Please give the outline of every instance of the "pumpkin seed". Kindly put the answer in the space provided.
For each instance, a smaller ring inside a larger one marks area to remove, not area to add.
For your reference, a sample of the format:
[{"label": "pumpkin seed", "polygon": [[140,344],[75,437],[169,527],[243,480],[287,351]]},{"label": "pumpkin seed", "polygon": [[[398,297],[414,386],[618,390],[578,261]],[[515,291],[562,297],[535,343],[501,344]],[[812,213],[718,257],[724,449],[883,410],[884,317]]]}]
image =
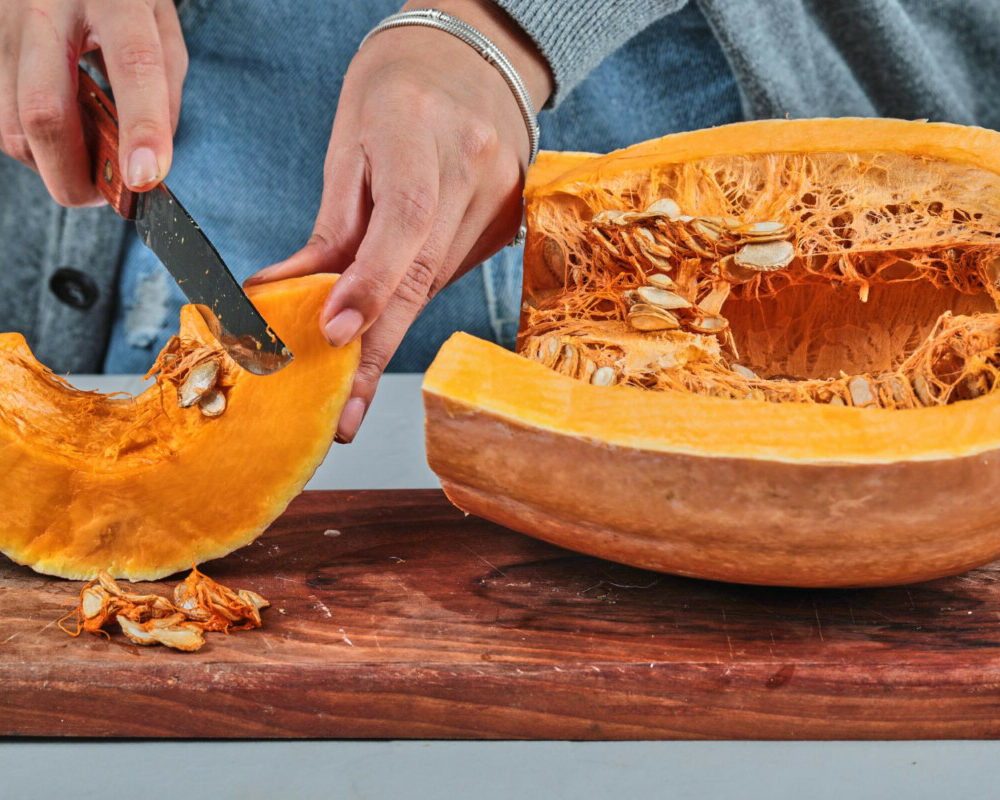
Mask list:
[{"label": "pumpkin seed", "polygon": [[783,223],[774,221],[766,221],[762,222],[755,222],[738,231],[739,236],[757,243],[761,243],[780,240],[787,238],[789,234],[789,230]]},{"label": "pumpkin seed", "polygon": [[888,381],[893,400],[898,404],[903,405],[908,402],[908,396],[906,391],[905,378],[901,376],[891,376]]},{"label": "pumpkin seed", "polygon": [[560,345],[557,337],[552,336],[545,338],[539,343],[537,353],[537,360],[543,365],[547,367],[551,367],[555,365],[559,353]]},{"label": "pumpkin seed", "polygon": [[729,255],[719,260],[718,264],[720,275],[729,282],[735,284],[740,284],[748,282],[758,274],[757,270],[748,268],[737,264],[733,255]]},{"label": "pumpkin seed", "polygon": [[665,309],[684,309],[689,308],[693,305],[687,300],[674,292],[654,286],[647,285],[639,287],[636,292],[641,299],[647,303]]},{"label": "pumpkin seed", "polygon": [[631,306],[630,311],[637,313],[654,314],[661,314],[669,316],[674,316],[668,311],[660,307],[639,300]]},{"label": "pumpkin seed", "polygon": [[548,269],[555,275],[560,277],[565,274],[566,262],[566,256],[565,252],[558,242],[551,237],[546,237],[543,242],[542,247],[542,253],[543,261]]},{"label": "pumpkin seed", "polygon": [[191,623],[185,623],[182,613],[163,620],[153,620],[144,624],[137,623],[120,614],[116,618],[123,632],[131,641],[144,646],[162,644],[172,648],[187,651],[198,650],[204,643],[204,636],[201,628]]},{"label": "pumpkin seed", "polygon": [[620,251],[614,243],[602,232],[599,230],[595,229],[591,232],[597,240],[613,255],[617,256],[621,255]]},{"label": "pumpkin seed", "polygon": [[713,241],[719,240],[721,233],[721,227],[716,227],[709,223],[709,221],[703,218],[694,220],[692,227],[700,234]]},{"label": "pumpkin seed", "polygon": [[668,311],[655,307],[651,307],[641,303],[639,307],[633,307],[628,316],[628,323],[637,330],[646,331],[656,331],[680,328],[679,320]]},{"label": "pumpkin seed", "polygon": [[734,255],[734,260],[737,265],[761,271],[774,271],[789,265],[795,256],[795,247],[788,241],[775,241],[763,243],[749,243],[742,246]]},{"label": "pumpkin seed", "polygon": [[669,258],[673,255],[673,251],[667,242],[658,240],[648,228],[638,227],[633,230],[634,235],[641,238],[644,241],[636,242],[643,254],[652,257]]},{"label": "pumpkin seed", "polygon": [[198,403],[203,396],[216,386],[220,370],[220,363],[214,360],[210,360],[198,365],[191,370],[178,391],[178,405],[182,408],[188,408]]},{"label": "pumpkin seed", "polygon": [[727,329],[729,324],[725,318],[715,315],[699,315],[685,321],[686,327],[698,333],[711,334],[717,334],[721,333]]},{"label": "pumpkin seed", "polygon": [[848,383],[848,387],[852,400],[853,405],[857,407],[865,407],[876,405],[876,400],[871,382],[865,376],[853,376]]},{"label": "pumpkin seed", "polygon": [[227,405],[225,395],[220,391],[213,389],[206,393],[199,402],[199,407],[203,415],[207,417],[213,418],[221,416],[225,412]]},{"label": "pumpkin seed", "polygon": [[674,256],[673,250],[664,243],[658,242],[650,231],[645,228],[636,228],[632,231],[638,238],[633,239],[637,254],[646,260],[656,269],[663,272],[668,272],[672,269],[673,265],[671,260]]},{"label": "pumpkin seed", "polygon": [[914,392],[923,405],[928,406],[935,404],[935,400],[931,392],[926,379],[923,375],[916,375],[911,381]]},{"label": "pumpkin seed", "polygon": [[683,240],[682,243],[688,247],[691,251],[702,258],[709,259],[714,259],[717,255],[706,248],[705,243],[700,241],[685,227],[678,228],[679,237]]},{"label": "pumpkin seed", "polygon": [[122,591],[117,583],[107,572],[101,571],[98,576],[98,580],[101,587],[109,594],[116,597],[120,597],[122,595]]},{"label": "pumpkin seed", "polygon": [[646,211],[647,214],[655,214],[665,216],[672,221],[677,219],[680,215],[681,211],[679,205],[673,200],[669,198],[662,198],[647,206]]},{"label": "pumpkin seed", "polygon": [[621,217],[625,216],[628,212],[616,209],[606,209],[595,214],[592,218],[592,222],[597,224],[616,223]]},{"label": "pumpkin seed", "polygon": [[591,378],[591,384],[597,386],[608,386],[613,385],[616,381],[616,377],[615,370],[609,366],[604,366],[597,369]]},{"label": "pumpkin seed", "polygon": [[671,271],[674,265],[669,260],[655,256],[646,253],[645,256],[651,266],[655,269],[665,273]]},{"label": "pumpkin seed", "polygon": [[579,377],[586,382],[590,382],[597,369],[596,363],[590,359],[584,359],[580,372]]},{"label": "pumpkin seed", "polygon": [[86,588],[81,594],[81,601],[80,608],[85,619],[92,619],[98,616],[104,609],[105,602],[109,596],[101,586]]},{"label": "pumpkin seed", "polygon": [[577,348],[571,344],[565,344],[562,349],[561,358],[556,369],[562,374],[568,375],[572,377],[576,376],[579,366],[580,357]]},{"label": "pumpkin seed", "polygon": [[838,395],[833,395],[828,402],[829,405],[840,406],[846,406],[846,402]]},{"label": "pumpkin seed", "polygon": [[1000,257],[995,257],[984,264],[983,269],[988,284],[996,288],[1000,288]]},{"label": "pumpkin seed", "polygon": [[677,285],[672,278],[667,275],[660,273],[647,276],[646,281],[648,285],[661,289],[671,291],[677,291]]},{"label": "pumpkin seed", "polygon": [[751,369],[739,364],[730,364],[730,369],[742,377],[748,380],[759,380],[759,376]]}]

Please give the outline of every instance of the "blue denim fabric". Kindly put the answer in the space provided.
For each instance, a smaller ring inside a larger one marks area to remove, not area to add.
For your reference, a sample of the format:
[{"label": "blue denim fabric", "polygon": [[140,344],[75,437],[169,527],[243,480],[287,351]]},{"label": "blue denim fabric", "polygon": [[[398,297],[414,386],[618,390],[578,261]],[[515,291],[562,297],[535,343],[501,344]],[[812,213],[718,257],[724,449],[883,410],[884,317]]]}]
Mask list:
[{"label": "blue denim fabric", "polygon": [[[398,8],[398,0],[311,3],[275,0],[259,13],[251,13],[243,0],[187,0],[179,8],[191,60],[169,185],[212,240],[239,280],[299,249],[310,234],[321,193],[324,156],[343,75],[359,41],[376,22]],[[684,10],[643,31],[602,65],[555,110],[541,114],[543,148],[603,152],[666,133],[740,120],[740,97],[730,69],[698,7],[692,2]],[[389,367],[397,372],[425,370],[442,342],[457,329],[513,347],[520,307],[521,252],[509,247],[437,295],[411,329]],[[120,297],[105,365],[106,373],[142,373],[173,332],[184,297],[154,256],[132,235],[126,247],[120,279]]]}]

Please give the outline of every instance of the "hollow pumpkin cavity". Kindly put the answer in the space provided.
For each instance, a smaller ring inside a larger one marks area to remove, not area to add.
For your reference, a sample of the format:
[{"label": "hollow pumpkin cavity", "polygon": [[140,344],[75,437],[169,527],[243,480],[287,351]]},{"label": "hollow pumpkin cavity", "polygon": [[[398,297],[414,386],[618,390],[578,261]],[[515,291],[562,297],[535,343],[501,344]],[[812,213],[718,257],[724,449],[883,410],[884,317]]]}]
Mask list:
[{"label": "hollow pumpkin cavity", "polygon": [[674,161],[669,151],[600,181],[564,181],[555,192],[539,191],[530,206],[520,353],[561,373],[593,383],[671,389],[726,398],[902,409],[950,404],[993,392],[1000,369],[1000,177],[974,165],[921,153],[866,150],[824,151],[810,152],[757,152]]},{"label": "hollow pumpkin cavity", "polygon": [[301,490],[328,451],[358,363],[359,345],[331,349],[319,332],[319,312],[336,276],[318,275],[251,288],[250,297],[293,352],[294,362],[271,376],[255,376],[243,370],[220,348],[194,307],[182,308],[179,333],[157,358],[150,374],[157,382],[136,397],[79,391],[37,362],[20,334],[0,334],[0,473],[3,477],[3,502],[0,506],[0,552],[40,572],[76,579],[92,579],[102,570],[118,578],[153,580],[226,554],[256,538]]},{"label": "hollow pumpkin cavity", "polygon": [[527,220],[519,355],[460,333],[444,344],[424,382],[428,459],[451,500],[463,510],[574,550],[664,572],[731,581],[798,586],[870,586],[916,581],[954,574],[1000,557],[1000,507],[996,492],[1000,447],[1000,316],[1000,133],[957,125],[881,119],[759,120],[663,137],[605,155],[542,152],[526,179]]}]

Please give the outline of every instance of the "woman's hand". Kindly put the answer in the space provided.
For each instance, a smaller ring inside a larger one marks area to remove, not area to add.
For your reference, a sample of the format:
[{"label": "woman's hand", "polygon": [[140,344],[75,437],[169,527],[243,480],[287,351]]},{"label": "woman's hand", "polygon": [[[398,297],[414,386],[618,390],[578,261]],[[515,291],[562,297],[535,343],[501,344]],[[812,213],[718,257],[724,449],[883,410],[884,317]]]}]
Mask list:
[{"label": "woman's hand", "polygon": [[[499,72],[468,45],[442,31],[407,26],[377,34],[359,50],[345,77],[326,158],[323,195],[312,237],[302,251],[254,276],[253,283],[319,272],[343,272],[321,314],[321,327],[330,344],[338,347],[362,335],[361,363],[351,397],[340,420],[338,440],[352,441],[374,394],[379,378],[413,320],[432,296],[447,284],[512,240],[521,221],[523,175],[529,153],[528,133],[511,91]],[[553,88],[547,65],[521,30],[487,0],[450,0],[433,5],[472,24],[497,44],[517,68],[539,108]]]},{"label": "woman's hand", "polygon": [[121,172],[131,190],[148,189],[166,177],[172,158],[172,137],[179,115],[182,85],[187,66],[187,55],[173,0],[1,0],[0,5],[0,150],[39,172],[54,200],[65,206],[99,205],[102,201],[91,180],[90,163],[83,137],[77,96],[78,62],[83,55],[100,50],[119,114]]}]

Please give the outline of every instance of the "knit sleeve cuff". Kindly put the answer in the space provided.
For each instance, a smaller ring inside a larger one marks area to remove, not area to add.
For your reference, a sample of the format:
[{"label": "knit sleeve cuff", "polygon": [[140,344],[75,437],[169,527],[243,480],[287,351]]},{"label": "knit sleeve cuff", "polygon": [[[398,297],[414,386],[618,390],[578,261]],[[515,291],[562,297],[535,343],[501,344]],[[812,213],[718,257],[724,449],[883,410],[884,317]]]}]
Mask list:
[{"label": "knit sleeve cuff", "polygon": [[494,0],[498,6],[508,13],[533,40],[550,66],[554,80],[554,90],[545,107],[554,108],[605,58],[638,33],[659,19],[683,7],[688,0],[622,0],[615,2],[607,0]]}]

